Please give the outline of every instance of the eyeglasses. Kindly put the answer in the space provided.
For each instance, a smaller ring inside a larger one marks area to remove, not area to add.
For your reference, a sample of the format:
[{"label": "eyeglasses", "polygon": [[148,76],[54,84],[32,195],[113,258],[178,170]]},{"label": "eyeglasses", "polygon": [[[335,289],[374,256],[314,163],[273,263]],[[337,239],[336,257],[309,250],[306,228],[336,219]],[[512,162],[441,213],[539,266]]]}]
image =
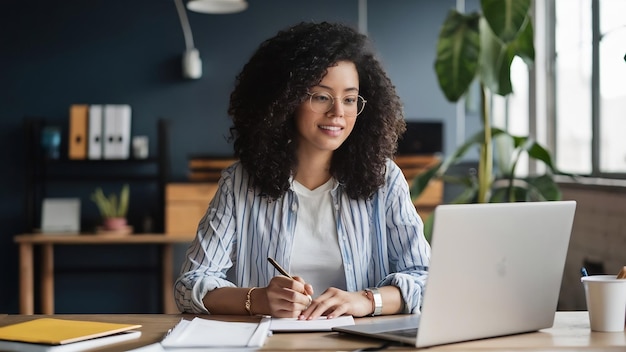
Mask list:
[{"label": "eyeglasses", "polygon": [[[307,93],[310,97],[309,101],[311,110],[317,113],[328,113],[333,107],[336,99],[328,93],[324,92],[316,92],[314,93]],[[359,95],[348,95],[341,98],[341,103],[344,109],[344,115],[347,117],[356,117],[362,112],[367,101]]]}]

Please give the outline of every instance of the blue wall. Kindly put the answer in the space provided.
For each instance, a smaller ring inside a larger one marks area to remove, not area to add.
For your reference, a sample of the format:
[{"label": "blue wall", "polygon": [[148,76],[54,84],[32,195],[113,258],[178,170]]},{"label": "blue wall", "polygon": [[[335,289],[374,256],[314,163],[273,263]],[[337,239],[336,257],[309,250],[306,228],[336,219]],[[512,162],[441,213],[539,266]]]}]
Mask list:
[{"label": "blue wall", "polygon": [[[126,103],[133,108],[132,135],[145,134],[150,137],[152,153],[156,152],[156,125],[159,118],[170,119],[171,180],[184,180],[188,155],[196,153],[230,155],[231,147],[225,140],[230,125],[226,111],[235,76],[259,43],[280,29],[303,20],[338,21],[356,26],[358,21],[358,1],[250,0],[248,11],[230,15],[209,15],[188,12],[196,46],[202,58],[204,75],[200,80],[190,81],[181,79],[181,55],[185,48],[183,35],[173,0],[94,0],[30,1],[11,0],[3,2],[0,17],[0,160],[4,166],[0,176],[0,273],[0,312],[18,313],[18,284],[17,248],[11,237],[24,231],[24,164],[22,120],[24,116],[39,116],[66,127],[69,104]],[[455,148],[455,105],[448,103],[439,91],[433,69],[436,40],[440,26],[448,10],[454,6],[455,0],[368,0],[368,31],[405,105],[407,120],[442,120],[445,126],[444,151]],[[70,247],[57,248],[56,310],[60,313],[115,312],[159,312],[160,296],[157,277],[146,270],[146,266],[158,266],[157,249],[144,246],[88,248]],[[71,268],[96,263],[100,269],[83,273]],[[95,210],[86,197],[82,209],[87,214]],[[134,270],[121,274],[109,269],[130,266]],[[134,196],[130,206],[142,207],[140,197]]]}]

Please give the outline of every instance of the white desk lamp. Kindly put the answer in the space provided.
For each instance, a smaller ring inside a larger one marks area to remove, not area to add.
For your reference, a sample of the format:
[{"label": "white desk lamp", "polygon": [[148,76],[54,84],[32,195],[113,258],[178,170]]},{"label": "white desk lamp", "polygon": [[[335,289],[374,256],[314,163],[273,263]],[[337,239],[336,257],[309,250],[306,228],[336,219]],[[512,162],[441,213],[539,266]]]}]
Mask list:
[{"label": "white desk lamp", "polygon": [[187,4],[187,9],[192,11],[201,13],[218,14],[227,14],[240,12],[246,9],[248,5],[245,0],[190,0]]},{"label": "white desk lamp", "polygon": [[[192,33],[183,3],[183,0],[174,0],[176,5],[185,40],[186,50],[183,54],[182,66],[183,76],[189,79],[199,79],[202,75],[202,62],[198,51],[194,46]],[[190,0],[187,4],[187,9],[196,12],[214,14],[227,14],[239,12],[245,10],[249,4],[244,0]]]}]

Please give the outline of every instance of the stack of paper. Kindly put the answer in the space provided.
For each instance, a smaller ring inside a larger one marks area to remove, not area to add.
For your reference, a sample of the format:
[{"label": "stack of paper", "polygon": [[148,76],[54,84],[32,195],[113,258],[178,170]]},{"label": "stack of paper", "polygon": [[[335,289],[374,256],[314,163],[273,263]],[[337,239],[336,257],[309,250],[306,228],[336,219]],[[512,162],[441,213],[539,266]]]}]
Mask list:
[{"label": "stack of paper", "polygon": [[157,343],[131,350],[133,352],[187,352],[204,351],[209,348],[222,351],[244,351],[255,350],[263,346],[266,338],[272,332],[298,332],[331,331],[333,327],[356,324],[352,316],[342,316],[330,319],[324,316],[314,320],[299,320],[295,318],[273,318],[264,316],[259,323],[228,322],[195,318],[191,321],[182,319],[168,334],[161,343]]},{"label": "stack of paper", "polygon": [[228,322],[204,319],[197,317],[190,321],[186,320],[181,320],[163,340],[160,345],[165,348],[192,348],[225,347],[229,348],[240,347],[262,347],[269,333],[270,318],[263,317],[260,322],[256,323],[248,322]]},{"label": "stack of paper", "polygon": [[38,352],[40,351],[55,352],[82,351],[89,349],[138,338],[142,335],[140,331],[129,331],[140,327],[142,325],[110,323],[70,320],[50,318],[41,318],[26,322],[0,327],[0,351]]}]

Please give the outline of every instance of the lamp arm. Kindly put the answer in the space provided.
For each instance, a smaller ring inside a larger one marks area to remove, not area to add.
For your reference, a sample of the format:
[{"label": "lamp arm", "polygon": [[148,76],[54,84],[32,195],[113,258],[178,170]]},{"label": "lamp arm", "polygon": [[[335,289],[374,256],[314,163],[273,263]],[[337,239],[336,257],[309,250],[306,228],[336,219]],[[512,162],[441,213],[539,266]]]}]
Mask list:
[{"label": "lamp arm", "polygon": [[191,29],[182,0],[174,0],[177,10],[181,24],[182,29],[184,36],[187,51],[194,48],[193,37]]}]

